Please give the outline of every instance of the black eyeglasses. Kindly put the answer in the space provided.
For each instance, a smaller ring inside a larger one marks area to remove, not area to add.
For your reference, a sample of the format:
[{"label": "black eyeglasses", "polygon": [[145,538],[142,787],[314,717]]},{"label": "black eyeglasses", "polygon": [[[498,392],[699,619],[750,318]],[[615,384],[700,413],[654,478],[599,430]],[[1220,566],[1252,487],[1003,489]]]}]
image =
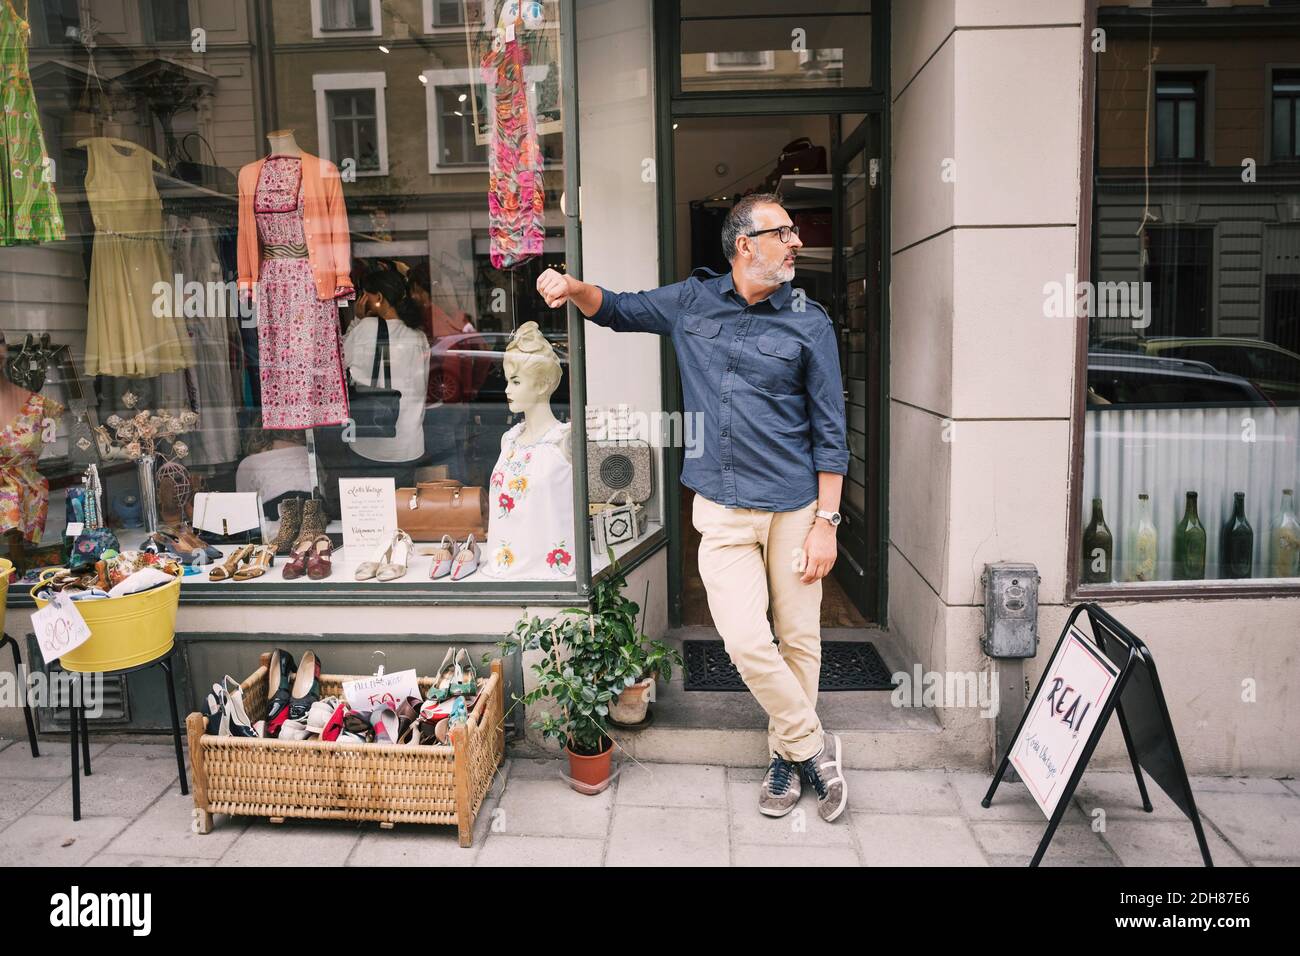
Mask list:
[{"label": "black eyeglasses", "polygon": [[778,239],[785,244],[789,243],[791,236],[799,236],[799,227],[795,226],[786,226],[781,226],[752,232],[745,234],[749,237],[755,237],[769,233],[777,233]]}]

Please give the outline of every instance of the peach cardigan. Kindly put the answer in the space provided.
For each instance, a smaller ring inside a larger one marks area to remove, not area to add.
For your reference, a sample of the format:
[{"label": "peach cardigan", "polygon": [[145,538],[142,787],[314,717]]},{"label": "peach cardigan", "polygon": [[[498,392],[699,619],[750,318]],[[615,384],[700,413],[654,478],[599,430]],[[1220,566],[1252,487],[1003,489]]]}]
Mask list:
[{"label": "peach cardigan", "polygon": [[[352,291],[350,236],[339,171],[333,163],[304,152],[301,156],[304,197],[303,227],[318,298],[322,300],[335,298],[339,290]],[[254,209],[254,199],[260,174],[266,158],[245,165],[238,175],[238,283],[241,292],[252,292],[258,278],[261,252]]]}]

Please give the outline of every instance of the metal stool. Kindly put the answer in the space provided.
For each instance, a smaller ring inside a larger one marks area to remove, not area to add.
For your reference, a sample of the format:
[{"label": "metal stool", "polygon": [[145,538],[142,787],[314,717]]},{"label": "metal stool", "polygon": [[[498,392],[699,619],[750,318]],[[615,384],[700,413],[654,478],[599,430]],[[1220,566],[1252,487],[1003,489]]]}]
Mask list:
[{"label": "metal stool", "polygon": [[21,680],[23,666],[20,654],[19,641],[4,633],[0,638],[0,646],[10,645],[14,659],[15,667],[15,675],[24,691],[23,700],[23,708],[32,758],[39,757],[39,750],[37,741],[35,723],[30,707],[27,691],[27,683]]},{"label": "metal stool", "polygon": [[[81,818],[80,799],[80,761],[84,760],[86,777],[91,775],[88,726],[82,701],[81,686],[82,672],[67,671],[72,675],[72,691],[69,702],[69,711],[71,731],[71,756],[73,803],[73,820],[77,822]],[[158,665],[164,670],[164,680],[168,696],[175,752],[179,774],[181,794],[185,796],[189,793],[174,685],[171,659],[178,649],[174,647],[165,656],[138,666],[115,671],[99,672],[105,675],[125,674]]]}]

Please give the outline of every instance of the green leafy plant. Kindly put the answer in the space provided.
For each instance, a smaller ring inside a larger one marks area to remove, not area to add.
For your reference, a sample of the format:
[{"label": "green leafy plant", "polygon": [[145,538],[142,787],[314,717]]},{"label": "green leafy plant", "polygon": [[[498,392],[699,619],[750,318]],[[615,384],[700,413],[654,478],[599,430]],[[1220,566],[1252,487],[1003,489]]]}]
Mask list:
[{"label": "green leafy plant", "polygon": [[670,680],[673,665],[684,666],[680,653],[658,641],[649,641],[636,624],[640,606],[622,594],[627,582],[610,550],[611,572],[595,584],[588,608],[566,608],[552,618],[524,617],[498,645],[506,652],[540,649],[545,656],[531,667],[538,683],[532,691],[514,698],[526,706],[553,699],[556,710],[543,710],[531,724],[547,738],[566,746],[579,756],[603,753],[609,746],[607,721],[611,699],[649,674],[657,673]]}]

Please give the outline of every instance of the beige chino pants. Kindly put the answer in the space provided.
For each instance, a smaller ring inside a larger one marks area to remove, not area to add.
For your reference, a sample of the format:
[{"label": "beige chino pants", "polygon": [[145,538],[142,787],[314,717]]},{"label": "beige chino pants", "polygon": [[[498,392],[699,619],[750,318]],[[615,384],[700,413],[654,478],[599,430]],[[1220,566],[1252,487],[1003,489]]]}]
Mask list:
[{"label": "beige chino pants", "polygon": [[[803,584],[793,567],[795,549],[801,549],[815,519],[816,501],[796,511],[778,512],[724,507],[696,493],[692,509],[693,525],[700,532],[699,567],[712,616],[730,657],[752,694],[769,716],[768,739],[769,751],[799,762],[817,755],[822,746],[822,727],[815,711],[821,658],[820,621],[822,583]],[[769,602],[779,645],[774,643],[767,617]]]}]

